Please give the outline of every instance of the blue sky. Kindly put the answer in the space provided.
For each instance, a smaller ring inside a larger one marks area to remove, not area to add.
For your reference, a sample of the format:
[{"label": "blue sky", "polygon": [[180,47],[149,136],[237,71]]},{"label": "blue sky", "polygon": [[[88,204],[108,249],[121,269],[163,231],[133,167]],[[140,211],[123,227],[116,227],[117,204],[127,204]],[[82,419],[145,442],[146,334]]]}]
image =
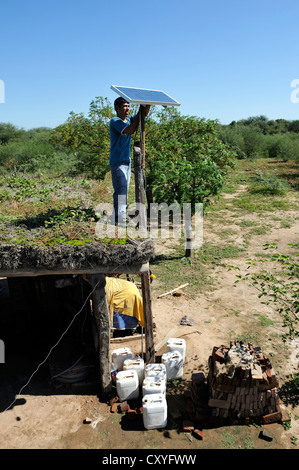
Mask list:
[{"label": "blue sky", "polygon": [[241,119],[262,114],[271,119],[299,119],[299,103],[291,102],[291,93],[297,91],[290,87],[293,80],[299,80],[299,0],[213,0],[208,1],[196,0],[152,0],[148,2],[135,1],[65,0],[9,0],[0,6],[0,77],[4,99],[0,104],[0,122],[8,122],[26,129],[43,126],[54,127],[66,121],[71,111],[87,114],[90,103],[97,96],[107,97],[112,104],[117,95],[109,88],[113,84],[163,90],[181,103],[179,110],[184,115],[192,115],[208,119],[217,119],[224,124]]}]

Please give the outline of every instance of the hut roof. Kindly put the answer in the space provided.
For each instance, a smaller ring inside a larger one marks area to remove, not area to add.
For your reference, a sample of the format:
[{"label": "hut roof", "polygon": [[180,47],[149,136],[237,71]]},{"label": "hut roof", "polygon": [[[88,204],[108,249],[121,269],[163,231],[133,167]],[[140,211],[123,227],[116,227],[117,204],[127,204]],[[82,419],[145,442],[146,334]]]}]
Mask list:
[{"label": "hut roof", "polygon": [[125,245],[115,245],[98,242],[87,244],[80,246],[74,246],[66,244],[40,247],[35,245],[0,244],[0,275],[12,275],[17,272],[34,271],[46,271],[54,273],[58,271],[71,272],[78,272],[95,271],[104,272],[106,268],[108,272],[112,271],[119,272],[134,272],[130,268],[142,265],[148,263],[150,259],[154,257],[154,244],[152,240],[147,240],[140,242],[128,239]]}]

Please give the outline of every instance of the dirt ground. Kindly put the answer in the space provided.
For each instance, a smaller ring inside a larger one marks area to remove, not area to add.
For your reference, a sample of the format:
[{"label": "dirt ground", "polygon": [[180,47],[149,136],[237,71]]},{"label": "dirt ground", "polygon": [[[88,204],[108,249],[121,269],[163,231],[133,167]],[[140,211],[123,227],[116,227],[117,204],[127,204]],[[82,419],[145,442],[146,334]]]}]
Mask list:
[{"label": "dirt ground", "polygon": [[[244,283],[233,287],[236,272],[227,268],[231,263],[242,268],[246,257],[254,256],[263,244],[270,241],[278,243],[281,250],[288,251],[288,243],[298,242],[298,222],[296,213],[288,213],[294,222],[290,228],[273,227],[266,235],[252,236],[245,252],[237,258],[226,260],[210,271],[213,288],[204,292],[198,285],[198,291],[192,292],[192,296],[185,294],[183,288],[180,296],[168,295],[158,298],[163,292],[163,286],[157,278],[153,283],[152,308],[155,326],[155,344],[159,344],[170,332],[172,337],[184,338],[186,342],[186,359],[183,379],[176,387],[172,387],[167,391],[168,407],[168,423],[165,429],[145,430],[142,423],[142,414],[132,421],[120,413],[111,413],[109,404],[97,396],[93,383],[82,387],[72,385],[55,388],[49,381],[46,368],[42,368],[32,379],[29,386],[19,396],[18,392],[29,377],[21,370],[11,371],[12,378],[6,395],[2,397],[0,420],[0,449],[142,449],[146,450],[179,449],[186,451],[201,449],[298,449],[299,429],[299,405],[286,407],[292,419],[288,430],[279,423],[265,425],[209,426],[203,429],[204,437],[201,441],[190,433],[183,432],[179,423],[171,417],[170,411],[178,409],[184,411],[184,393],[189,387],[192,373],[201,371],[207,374],[208,360],[214,346],[229,345],[230,340],[236,339],[244,333],[251,333],[260,338],[260,344],[253,344],[261,347],[264,353],[271,361],[279,378],[284,381],[292,372],[298,371],[299,343],[293,342],[288,350],[278,341],[282,329],[276,325],[262,326],[257,315],[266,314],[275,320],[275,315],[269,307],[262,304],[254,289]],[[204,240],[217,241],[219,236],[211,220],[204,224]],[[141,352],[141,341],[139,337],[124,343],[114,343],[112,348],[127,346],[136,354]],[[234,243],[243,243],[243,232],[239,225],[230,225],[234,230]],[[270,442],[259,438],[261,429],[265,429],[273,438]],[[157,254],[171,250],[171,246],[157,244]],[[193,320],[194,325],[181,325],[180,320],[185,316]],[[164,345],[156,354],[160,355],[166,350]],[[4,410],[14,398],[14,403],[8,410]],[[258,216],[252,215],[253,220]]]}]

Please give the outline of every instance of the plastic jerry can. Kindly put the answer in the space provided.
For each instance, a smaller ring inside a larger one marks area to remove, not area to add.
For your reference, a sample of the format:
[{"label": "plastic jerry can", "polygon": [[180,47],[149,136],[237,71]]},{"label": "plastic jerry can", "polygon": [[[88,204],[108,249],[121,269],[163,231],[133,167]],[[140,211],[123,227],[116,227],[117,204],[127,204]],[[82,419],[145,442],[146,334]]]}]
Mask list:
[{"label": "plastic jerry can", "polygon": [[167,342],[167,352],[178,351],[180,352],[183,358],[184,363],[185,362],[186,350],[186,343],[184,339],[180,338],[169,338]]},{"label": "plastic jerry can", "polygon": [[162,355],[161,360],[164,365],[165,365],[167,373],[167,381],[171,381],[172,380],[181,378],[183,375],[183,358],[180,352],[178,351],[173,351],[171,352],[167,352]]},{"label": "plastic jerry can", "polygon": [[143,424],[146,429],[151,429],[164,428],[167,424],[167,404],[165,394],[149,394],[144,396],[142,400],[143,414]]},{"label": "plastic jerry can", "polygon": [[165,364],[159,363],[150,363],[145,366],[144,373],[145,378],[149,376],[153,376],[157,375],[160,377],[164,377],[166,381],[166,368]]},{"label": "plastic jerry can", "polygon": [[123,362],[127,359],[132,359],[132,354],[130,349],[126,347],[124,348],[120,348],[112,351],[112,362],[113,362],[116,369],[116,370],[121,371],[123,367]]},{"label": "plastic jerry can", "polygon": [[125,371],[119,371],[116,376],[116,384],[117,394],[121,402],[128,400],[135,399],[139,397],[139,383],[137,374],[136,370],[129,370]]},{"label": "plastic jerry can", "polygon": [[165,394],[166,392],[166,381],[163,377],[159,377],[158,375],[154,376],[149,376],[144,379],[142,386],[142,390],[143,396],[147,395],[148,394]]},{"label": "plastic jerry can", "polygon": [[144,360],[141,358],[134,358],[132,359],[126,359],[123,363],[123,370],[136,370],[138,377],[139,381],[139,385],[141,385],[143,381],[144,377]]}]

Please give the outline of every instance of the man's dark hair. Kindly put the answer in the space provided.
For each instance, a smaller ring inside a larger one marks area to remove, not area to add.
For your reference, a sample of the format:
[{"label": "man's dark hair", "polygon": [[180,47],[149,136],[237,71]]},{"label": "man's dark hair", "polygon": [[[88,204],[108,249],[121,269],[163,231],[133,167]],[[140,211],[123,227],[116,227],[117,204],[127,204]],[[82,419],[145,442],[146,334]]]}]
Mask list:
[{"label": "man's dark hair", "polygon": [[119,98],[115,99],[114,104],[114,108],[118,107],[118,108],[124,103],[130,103],[122,97],[117,97]]}]

